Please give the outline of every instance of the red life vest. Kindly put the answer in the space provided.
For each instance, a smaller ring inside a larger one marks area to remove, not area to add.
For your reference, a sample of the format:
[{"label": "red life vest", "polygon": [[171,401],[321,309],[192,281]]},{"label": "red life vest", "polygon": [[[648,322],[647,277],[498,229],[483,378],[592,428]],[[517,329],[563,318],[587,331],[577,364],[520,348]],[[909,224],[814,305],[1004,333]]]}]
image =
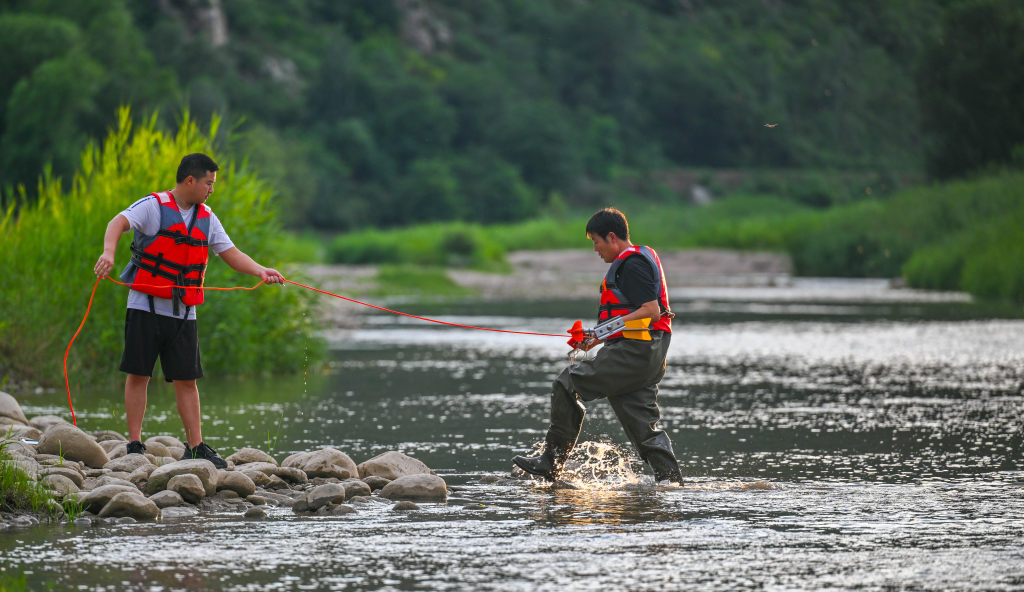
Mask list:
[{"label": "red life vest", "polygon": [[[649,262],[656,273],[656,290],[659,295],[658,299],[661,311],[661,318],[651,319],[650,331],[663,331],[671,333],[671,320],[674,315],[670,310],[665,275],[659,259],[654,250],[645,246],[633,246],[620,253],[612,263],[601,286],[601,297],[598,318],[598,324],[616,316],[623,316],[639,308],[644,303],[630,303],[617,284],[617,275],[622,263],[630,256],[639,255]],[[608,340],[622,337],[622,332],[609,336]]]},{"label": "red life vest", "polygon": [[[211,212],[205,204],[198,204],[190,224],[187,226],[170,191],[150,194],[160,203],[161,221],[157,234],[149,235],[136,231],[131,246],[132,256],[130,262],[121,275],[122,281],[131,283],[132,289],[160,298],[173,299],[176,315],[179,302],[189,306],[201,304],[204,300],[204,290],[197,288],[203,285],[208,258],[208,238],[210,230]],[[196,286],[183,288],[171,286]]]}]

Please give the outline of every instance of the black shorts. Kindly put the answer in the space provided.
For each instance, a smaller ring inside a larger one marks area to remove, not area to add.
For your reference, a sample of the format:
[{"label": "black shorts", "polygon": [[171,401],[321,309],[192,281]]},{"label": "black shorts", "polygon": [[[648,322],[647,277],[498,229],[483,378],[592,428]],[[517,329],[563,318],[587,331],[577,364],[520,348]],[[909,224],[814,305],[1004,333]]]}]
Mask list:
[{"label": "black shorts", "polygon": [[124,346],[120,368],[122,372],[143,376],[151,376],[157,357],[159,357],[165,380],[169,382],[176,380],[193,380],[203,377],[198,341],[197,321],[177,319],[160,315],[147,311],[128,309],[126,314]]}]

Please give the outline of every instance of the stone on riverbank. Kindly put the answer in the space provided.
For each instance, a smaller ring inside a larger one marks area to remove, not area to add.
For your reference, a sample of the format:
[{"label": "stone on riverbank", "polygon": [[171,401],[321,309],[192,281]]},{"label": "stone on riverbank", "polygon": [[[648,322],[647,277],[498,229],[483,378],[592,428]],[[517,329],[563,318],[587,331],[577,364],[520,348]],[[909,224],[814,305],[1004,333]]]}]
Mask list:
[{"label": "stone on riverbank", "polygon": [[447,500],[447,487],[445,482],[442,478],[435,475],[422,475],[409,475],[398,478],[392,481],[380,491],[380,497],[396,500],[441,501]]},{"label": "stone on riverbank", "polygon": [[158,508],[162,509],[170,507],[180,506],[185,502],[181,495],[174,491],[165,490],[149,496],[149,499],[155,503]]},{"label": "stone on riverbank", "polygon": [[341,484],[330,483],[313,488],[309,491],[306,497],[305,504],[306,511],[314,511],[327,504],[334,504],[342,502],[346,499],[346,488]]},{"label": "stone on riverbank", "polygon": [[392,511],[413,511],[421,509],[417,504],[411,501],[406,500],[404,501],[400,501],[393,506]]},{"label": "stone on riverbank", "polygon": [[188,473],[196,475],[202,483],[206,496],[213,495],[216,491],[218,476],[218,470],[209,460],[192,459],[183,460],[160,466],[151,473],[147,485],[147,493],[152,494],[167,488],[167,483],[175,476]]},{"label": "stone on riverbank", "polygon": [[129,517],[138,520],[153,520],[159,515],[160,511],[156,504],[137,491],[133,492],[124,492],[116,494],[101,510],[98,515],[102,518],[115,517]]},{"label": "stone on riverbank", "polygon": [[[253,462],[238,466],[236,470],[249,476],[258,485],[270,487],[274,482],[273,476],[296,484],[300,484],[308,482],[308,478],[305,472],[297,468],[280,466],[271,463],[257,462]],[[265,485],[261,484],[262,479],[253,476],[253,473],[261,473],[272,479]]]},{"label": "stone on riverbank", "polygon": [[60,475],[72,481],[78,487],[82,487],[85,479],[83,473],[70,464],[66,466],[46,466],[39,469],[39,478],[51,475]]},{"label": "stone on riverbank", "polygon": [[142,467],[149,466],[154,466],[146,456],[138,454],[133,454],[129,455],[125,455],[110,461],[102,467],[115,472],[127,472],[129,474]]},{"label": "stone on riverbank", "polygon": [[217,491],[229,490],[234,492],[241,497],[246,497],[254,494],[256,490],[256,485],[250,477],[239,471],[232,471],[220,470],[217,487]]},{"label": "stone on riverbank", "polygon": [[396,451],[389,451],[368,460],[358,465],[358,477],[365,478],[372,476],[376,476],[391,480],[397,479],[404,476],[424,474],[429,475],[434,473],[429,467],[420,461]]},{"label": "stone on riverbank", "polygon": [[77,495],[83,510],[96,513],[100,511],[115,496],[122,493],[132,493],[139,494],[139,490],[133,486],[129,485],[104,485]]},{"label": "stone on riverbank", "polygon": [[53,424],[41,435],[37,449],[40,454],[58,454],[66,459],[81,461],[92,468],[102,468],[109,460],[106,451],[96,442],[92,436],[73,425],[65,423]]},{"label": "stone on riverbank", "polygon": [[32,427],[37,429],[42,432],[52,425],[58,423],[69,423],[63,418],[52,415],[47,415],[43,416],[37,416],[30,419],[28,424]]},{"label": "stone on riverbank", "polygon": [[12,396],[4,391],[0,391],[0,424],[18,424],[28,426],[29,422],[17,400]]},{"label": "stone on riverbank", "polygon": [[358,496],[369,496],[373,493],[371,487],[366,483],[357,479],[349,479],[341,483],[344,486],[347,499]]},{"label": "stone on riverbank", "polygon": [[245,447],[238,450],[233,454],[227,457],[225,460],[233,462],[236,466],[249,463],[269,463],[277,466],[278,462],[270,455],[258,449],[249,447]]},{"label": "stone on riverbank", "polygon": [[182,473],[169,479],[166,486],[166,490],[176,492],[186,501],[193,504],[197,503],[205,497],[206,493],[203,482],[195,474],[189,473]]},{"label": "stone on riverbank", "polygon": [[54,491],[62,498],[70,494],[76,494],[81,490],[72,480],[61,474],[51,473],[41,477],[40,482],[46,487]]},{"label": "stone on riverbank", "polygon": [[290,467],[300,469],[310,478],[322,477],[343,479],[359,476],[358,469],[353,460],[346,454],[334,448],[328,447],[318,451],[297,453],[288,457],[281,463],[281,467]]},{"label": "stone on riverbank", "polygon": [[98,443],[102,444],[109,441],[127,443],[127,438],[121,433],[111,430],[99,430],[92,433]]},{"label": "stone on riverbank", "polygon": [[376,491],[381,489],[387,485],[391,480],[386,478],[374,475],[371,475],[360,479],[370,487],[372,491]]}]

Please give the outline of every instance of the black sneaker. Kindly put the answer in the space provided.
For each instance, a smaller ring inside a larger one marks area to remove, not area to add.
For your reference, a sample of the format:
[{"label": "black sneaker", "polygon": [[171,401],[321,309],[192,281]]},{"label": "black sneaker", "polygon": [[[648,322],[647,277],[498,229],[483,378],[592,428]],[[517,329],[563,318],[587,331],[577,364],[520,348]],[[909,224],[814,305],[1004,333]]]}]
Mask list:
[{"label": "black sneaker", "polygon": [[146,446],[139,441],[130,441],[127,446],[127,450],[126,454],[144,454],[146,450]]},{"label": "black sneaker", "polygon": [[227,463],[219,456],[215,450],[210,447],[204,442],[200,442],[195,449],[190,449],[186,443],[185,448],[185,452],[182,459],[202,459],[210,461],[216,468],[221,469],[227,468]]}]

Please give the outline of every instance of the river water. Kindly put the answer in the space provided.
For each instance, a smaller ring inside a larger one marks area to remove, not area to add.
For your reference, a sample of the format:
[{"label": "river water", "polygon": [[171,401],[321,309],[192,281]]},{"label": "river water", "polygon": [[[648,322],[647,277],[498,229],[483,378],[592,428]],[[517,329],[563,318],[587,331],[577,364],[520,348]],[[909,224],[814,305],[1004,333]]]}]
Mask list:
[{"label": "river water", "polygon": [[[277,456],[330,445],[348,453],[357,463],[386,450],[401,450],[432,466],[452,487],[448,504],[422,504],[420,512],[394,512],[387,503],[362,504],[347,517],[297,517],[286,508],[270,508],[268,521],[246,521],[236,514],[213,514],[182,522],[75,527],[47,526],[0,532],[0,568],[25,575],[30,588],[109,590],[800,590],[845,589],[1024,590],[1024,453],[1024,322],[951,297],[888,289],[884,283],[803,280],[788,288],[678,290],[672,294],[678,318],[659,401],[687,482],[681,487],[658,487],[636,461],[606,401],[591,402],[575,460],[583,465],[564,488],[511,477],[511,456],[530,449],[544,437],[550,381],[567,362],[564,340],[452,328],[394,316],[370,316],[359,330],[331,332],[331,362],[324,372],[277,380],[202,381],[205,439],[226,454],[243,445],[269,450]],[[560,332],[593,309],[591,302],[409,304],[407,311],[448,321],[521,331]],[[80,425],[88,429],[123,429],[119,394],[84,393],[76,402]],[[172,393],[165,387],[151,391],[146,431],[181,436]],[[28,415],[63,412],[58,397],[47,395],[22,400]]]}]

